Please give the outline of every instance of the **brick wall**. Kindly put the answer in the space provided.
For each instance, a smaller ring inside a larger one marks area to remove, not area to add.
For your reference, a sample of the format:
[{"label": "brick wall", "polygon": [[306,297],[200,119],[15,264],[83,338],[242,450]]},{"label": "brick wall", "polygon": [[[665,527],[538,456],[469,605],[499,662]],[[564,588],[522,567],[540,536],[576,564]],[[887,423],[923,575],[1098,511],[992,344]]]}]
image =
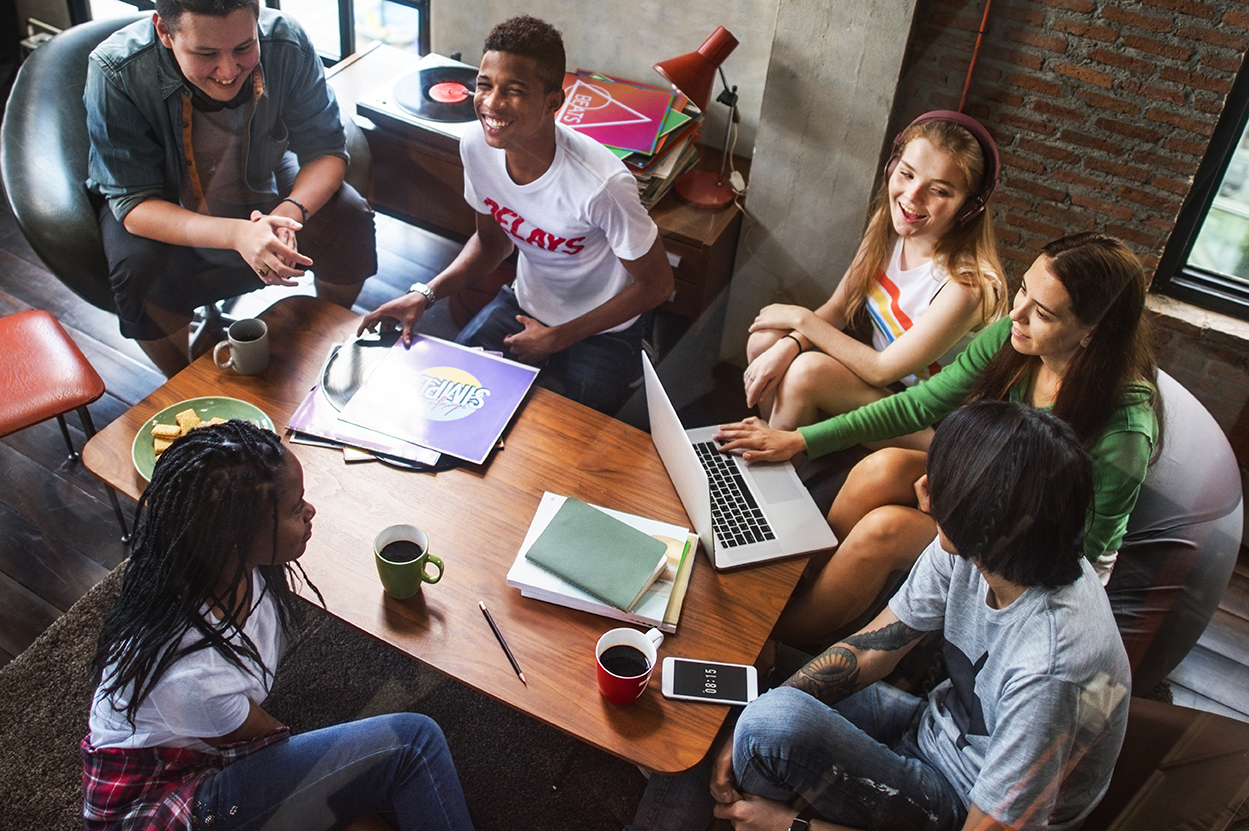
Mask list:
[{"label": "brick wall", "polygon": [[[1003,165],[996,224],[1000,253],[1011,277],[1017,279],[1049,239],[1083,230],[1099,230],[1127,240],[1150,272],[1156,267],[1249,45],[1249,0],[1146,0],[1139,2],[1092,0],[995,0],[964,110],[984,122],[999,144]],[[1229,436],[1243,471],[1249,470],[1249,336],[1226,333],[1242,325],[1205,315],[1198,324],[1172,301],[1158,297],[1150,304],[1163,312],[1158,321],[1160,364],[1204,403]],[[899,129],[924,110],[958,108],[985,0],[920,0],[891,122]]]},{"label": "brick wall", "polygon": [[1150,309],[1155,312],[1155,330],[1159,365],[1189,389],[1206,407],[1228,436],[1244,474],[1249,475],[1249,365],[1249,322],[1232,321],[1219,315],[1201,311],[1164,296],[1152,296],[1149,301]]},{"label": "brick wall", "polygon": [[[1148,269],[1155,268],[1249,44],[1249,5],[1235,0],[1146,0],[1142,2],[1096,2],[1092,0],[995,0],[964,111],[982,120],[998,141],[1003,160],[1002,186],[998,192],[998,234],[1006,264],[1029,265],[1039,247],[1056,236],[1081,230],[1101,230],[1130,242]],[[985,0],[920,0],[893,119],[901,126],[920,113],[935,108],[957,109]]]}]

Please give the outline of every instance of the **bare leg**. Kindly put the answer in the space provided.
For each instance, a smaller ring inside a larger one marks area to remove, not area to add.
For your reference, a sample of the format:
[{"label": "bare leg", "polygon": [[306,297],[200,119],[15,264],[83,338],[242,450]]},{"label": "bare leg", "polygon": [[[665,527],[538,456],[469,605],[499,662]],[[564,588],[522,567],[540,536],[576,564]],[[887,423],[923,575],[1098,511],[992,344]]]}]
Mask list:
[{"label": "bare leg", "polygon": [[916,509],[915,481],[925,473],[926,453],[889,448],[872,454],[853,468],[828,514],[829,523],[841,542],[835,552],[814,557],[808,565],[806,577],[783,612],[773,633],[774,637],[800,647],[822,646],[866,611],[878,597],[895,571],[907,570],[936,533],[934,522]]},{"label": "bare leg", "polygon": [[781,614],[773,634],[779,641],[809,648],[815,645],[822,649],[869,608],[882,592],[894,572],[908,570],[937,533],[935,524],[929,516],[914,508],[891,505],[875,509],[862,519],[844,539],[833,557],[789,604]]},{"label": "bare leg", "polygon": [[892,447],[919,451],[926,454],[935,432],[931,426],[911,434],[877,442],[867,442],[863,445],[869,449],[876,450]]},{"label": "bare leg", "polygon": [[913,484],[925,473],[927,454],[920,451],[892,448],[886,448],[870,455],[855,465],[833,503],[828,514],[829,524],[839,539],[846,539],[854,527],[872,510],[887,505],[918,506]]},{"label": "bare leg", "polygon": [[364,282],[345,285],[329,283],[317,277],[315,281],[316,297],[325,300],[350,310],[358,297]]},{"label": "bare leg", "polygon": [[869,385],[839,361],[821,352],[807,352],[794,359],[778,387],[768,425],[779,430],[789,430],[818,421],[821,417],[841,414],[885,397],[889,394],[887,390]]},{"label": "bare leg", "polygon": [[[750,334],[747,345],[747,356],[748,364],[751,363],[783,337],[785,333],[780,330],[770,329],[764,329]],[[768,422],[774,403],[774,394],[761,399],[758,403],[760,417]]]}]

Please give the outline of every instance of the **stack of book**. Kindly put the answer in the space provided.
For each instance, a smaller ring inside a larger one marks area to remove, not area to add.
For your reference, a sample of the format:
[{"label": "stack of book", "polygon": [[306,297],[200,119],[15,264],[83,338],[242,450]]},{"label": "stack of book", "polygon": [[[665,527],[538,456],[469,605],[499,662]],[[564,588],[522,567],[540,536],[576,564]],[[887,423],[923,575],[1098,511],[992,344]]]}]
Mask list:
[{"label": "stack of book", "polygon": [[521,590],[521,595],[612,618],[675,633],[695,557],[698,537],[685,528],[592,505],[548,492],[544,495],[507,578],[507,585]]},{"label": "stack of book", "polygon": [[659,201],[679,175],[694,165],[698,158],[694,142],[704,116],[685,95],[670,88],[622,79],[584,70],[565,75],[565,103],[556,116],[558,122],[594,138],[612,150],[636,177],[643,205],[648,209]]}]

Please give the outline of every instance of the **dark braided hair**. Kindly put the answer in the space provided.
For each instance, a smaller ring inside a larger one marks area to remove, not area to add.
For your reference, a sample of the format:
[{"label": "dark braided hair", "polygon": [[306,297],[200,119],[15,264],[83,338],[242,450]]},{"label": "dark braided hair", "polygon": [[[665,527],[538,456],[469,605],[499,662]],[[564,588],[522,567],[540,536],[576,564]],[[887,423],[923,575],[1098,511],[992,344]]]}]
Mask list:
[{"label": "dark braided hair", "polygon": [[[245,558],[262,534],[272,534],[272,551],[277,551],[279,484],[289,456],[277,435],[240,419],[197,429],[178,439],[159,457],[149,486],[139,500],[135,531],[121,591],[101,630],[92,667],[106,695],[124,697],[126,715],[132,725],[139,706],[170,666],[185,655],[211,647],[242,671],[262,663],[256,645],[243,633],[241,623],[267,592],[273,595],[282,627],[288,627],[297,600],[293,591],[296,569],[306,583],[307,577],[296,563],[258,566],[264,584],[260,597],[254,597]],[[210,622],[202,612],[206,604],[223,613],[220,622]],[[199,635],[180,646],[188,631]]]},{"label": "dark braided hair", "polygon": [[1070,425],[1051,413],[1020,403],[985,401],[960,407],[939,425],[928,452],[927,466],[931,516],[960,555],[969,559],[985,571],[1025,587],[1040,586],[1051,589],[1075,582],[1082,574],[1083,542],[1093,496],[1092,464]]}]

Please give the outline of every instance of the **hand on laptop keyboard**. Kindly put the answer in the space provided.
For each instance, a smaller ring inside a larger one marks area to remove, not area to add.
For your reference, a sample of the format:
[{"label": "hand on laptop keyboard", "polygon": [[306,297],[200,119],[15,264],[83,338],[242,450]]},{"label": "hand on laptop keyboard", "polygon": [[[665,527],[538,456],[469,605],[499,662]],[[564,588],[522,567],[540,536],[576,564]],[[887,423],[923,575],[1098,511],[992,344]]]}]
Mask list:
[{"label": "hand on laptop keyboard", "polygon": [[773,429],[761,419],[752,416],[742,421],[720,426],[713,438],[717,441],[721,452],[742,451],[742,457],[746,462],[767,461],[771,462],[785,461],[806,450],[805,439],[796,431],[782,431]]}]

